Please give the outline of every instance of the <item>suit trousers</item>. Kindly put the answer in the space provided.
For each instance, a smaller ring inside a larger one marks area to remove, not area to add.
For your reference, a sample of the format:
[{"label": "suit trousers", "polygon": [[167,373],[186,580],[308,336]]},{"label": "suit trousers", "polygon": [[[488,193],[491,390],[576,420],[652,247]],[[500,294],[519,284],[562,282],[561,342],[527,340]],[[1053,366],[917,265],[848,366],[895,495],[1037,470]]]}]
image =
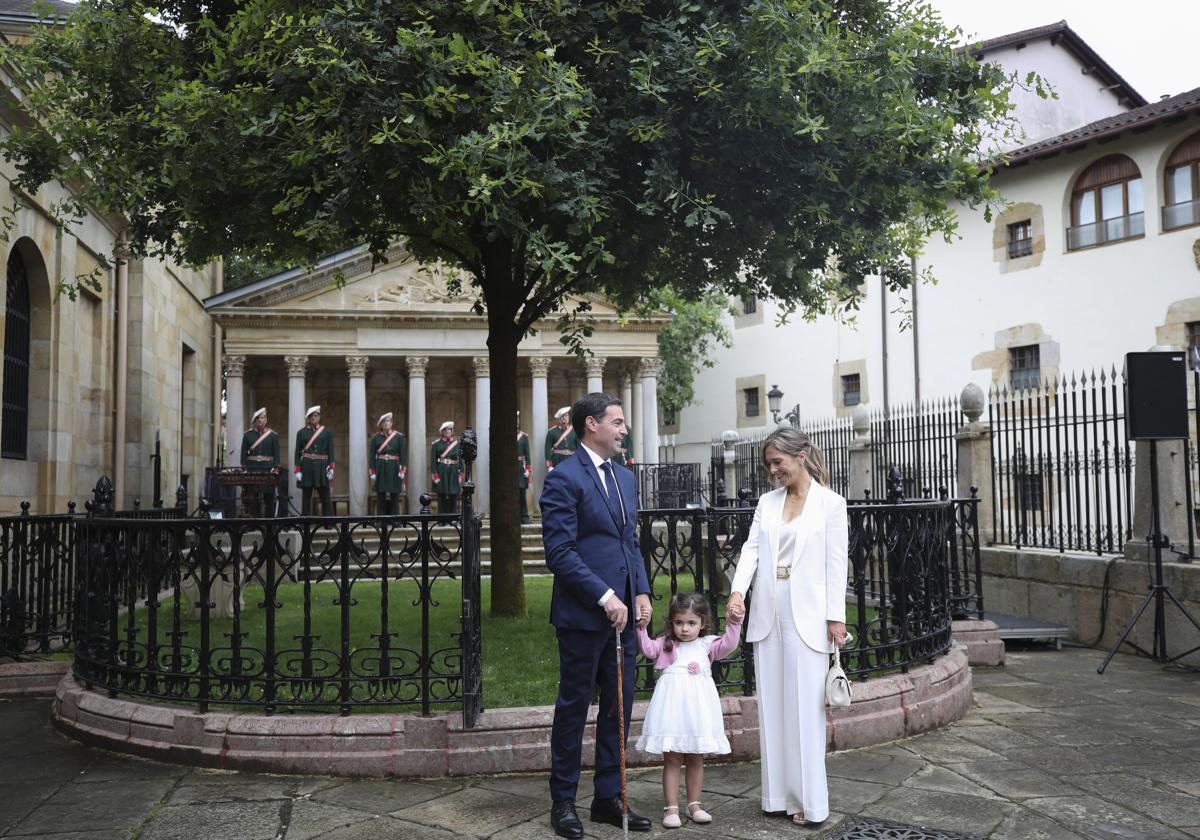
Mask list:
[{"label": "suit trousers", "polygon": [[[596,798],[609,799],[620,794],[618,721],[616,716],[617,674],[615,632],[610,628],[602,631],[558,629],[557,633],[560,659],[560,680],[551,733],[551,797],[553,801],[575,800],[580,774],[584,731],[594,685],[599,685],[599,703],[596,727],[594,794]],[[622,635],[624,654],[623,692],[626,741],[633,707],[636,664],[636,639],[631,622]]]},{"label": "suit trousers", "polygon": [[829,816],[828,789],[825,767],[826,741],[826,721],[824,686],[830,655],[813,650],[800,637],[792,616],[788,579],[777,580],[775,593],[776,623],[766,638],[754,644],[756,688],[760,729],[762,810],[770,812],[803,813],[807,820],[820,821]]}]

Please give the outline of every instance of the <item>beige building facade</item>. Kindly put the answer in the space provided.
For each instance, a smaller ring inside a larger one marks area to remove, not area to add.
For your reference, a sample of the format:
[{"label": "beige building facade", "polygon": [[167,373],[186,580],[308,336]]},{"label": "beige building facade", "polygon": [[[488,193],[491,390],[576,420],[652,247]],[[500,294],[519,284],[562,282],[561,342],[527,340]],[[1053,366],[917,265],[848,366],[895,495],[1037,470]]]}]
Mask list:
[{"label": "beige building facade", "polygon": [[[219,267],[196,271],[154,260],[138,260],[101,271],[103,255],[111,258],[122,229],[122,219],[92,212],[70,227],[59,227],[48,210],[69,196],[62,184],[50,183],[33,196],[13,191],[13,165],[0,160],[0,207],[16,209],[2,241],[6,263],[0,298],[0,343],[5,351],[0,376],[4,412],[0,419],[0,514],[18,513],[22,501],[30,501],[32,513],[63,513],[72,499],[81,507],[102,474],[114,480],[117,507],[152,504],[153,454],[156,435],[161,441],[162,494],[169,505],[184,474],[194,483],[212,457],[219,384],[214,326],[201,301],[219,289]],[[39,19],[43,10],[9,3],[0,17],[0,39],[18,42]],[[0,132],[29,121],[16,106],[17,91],[7,87],[0,108]],[[66,290],[78,277],[96,274],[99,288],[82,285],[74,299]]]}]

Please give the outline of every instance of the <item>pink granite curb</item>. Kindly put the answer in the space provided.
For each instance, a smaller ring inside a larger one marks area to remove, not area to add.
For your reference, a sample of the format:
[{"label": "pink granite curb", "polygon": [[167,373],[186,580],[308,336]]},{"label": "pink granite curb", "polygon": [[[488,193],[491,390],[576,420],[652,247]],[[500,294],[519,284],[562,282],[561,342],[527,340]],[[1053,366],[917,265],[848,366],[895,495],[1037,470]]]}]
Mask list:
[{"label": "pink granite curb", "polygon": [[0,663],[0,698],[31,697],[41,696],[50,697],[54,696],[56,687],[71,667],[70,661],[64,660],[33,661]]},{"label": "pink granite curb", "polygon": [[974,667],[979,666],[992,667],[1003,666],[1005,662],[1005,649],[998,625],[989,620],[954,620],[952,624],[952,636],[955,643],[966,646],[969,664]]},{"label": "pink granite curb", "polygon": [[[435,777],[517,772],[544,772],[549,768],[552,707],[510,708],[484,712],[473,729],[464,728],[460,713],[440,714],[426,718],[408,713],[348,716],[285,714],[270,716],[245,712],[198,712],[184,708],[144,703],[87,690],[68,673],[58,685],[52,714],[57,727],[70,736],[92,745],[160,760],[214,768],[284,773],[366,777]],[[855,702],[847,709],[831,710],[827,720],[828,745],[831,750],[878,744],[937,728],[963,716],[970,708],[971,680],[965,652],[957,647],[931,664],[900,674],[855,683]],[[757,759],[759,742],[757,707],[754,697],[728,696],[721,698],[734,761]],[[657,765],[662,758],[634,748],[648,703],[634,705],[627,756],[630,766]],[[593,754],[595,713],[593,708],[585,734],[584,756]]]}]

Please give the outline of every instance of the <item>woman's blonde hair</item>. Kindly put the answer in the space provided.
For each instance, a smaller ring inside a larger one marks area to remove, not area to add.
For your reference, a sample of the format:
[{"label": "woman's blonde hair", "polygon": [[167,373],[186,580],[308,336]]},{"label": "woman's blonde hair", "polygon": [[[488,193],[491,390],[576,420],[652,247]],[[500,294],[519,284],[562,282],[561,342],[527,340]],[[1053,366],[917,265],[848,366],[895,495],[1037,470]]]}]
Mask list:
[{"label": "woman's blonde hair", "polygon": [[802,453],[806,455],[805,465],[812,478],[825,487],[829,485],[829,473],[826,467],[822,450],[804,433],[792,427],[780,427],[768,435],[763,444],[761,458],[766,467],[766,449],[771,446],[784,454],[797,457]]}]

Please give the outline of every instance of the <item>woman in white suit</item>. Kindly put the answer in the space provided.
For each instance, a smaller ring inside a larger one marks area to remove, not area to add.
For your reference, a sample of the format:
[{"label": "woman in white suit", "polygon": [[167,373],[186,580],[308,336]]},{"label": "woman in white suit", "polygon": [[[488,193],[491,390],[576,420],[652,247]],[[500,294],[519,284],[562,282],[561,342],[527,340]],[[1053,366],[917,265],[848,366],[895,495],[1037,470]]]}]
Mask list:
[{"label": "woman in white suit", "polygon": [[781,427],[765,440],[762,458],[778,488],[761,497],[732,582],[726,614],[733,620],[745,616],[745,593],[753,586],[754,596],[744,638],[754,646],[760,733],[762,809],[771,813],[786,812],[797,823],[820,823],[829,817],[828,789],[825,771],[826,726],[824,684],[834,643],[840,646],[845,640],[848,533],[846,499],[827,488],[828,476],[821,451],[799,430]]}]

